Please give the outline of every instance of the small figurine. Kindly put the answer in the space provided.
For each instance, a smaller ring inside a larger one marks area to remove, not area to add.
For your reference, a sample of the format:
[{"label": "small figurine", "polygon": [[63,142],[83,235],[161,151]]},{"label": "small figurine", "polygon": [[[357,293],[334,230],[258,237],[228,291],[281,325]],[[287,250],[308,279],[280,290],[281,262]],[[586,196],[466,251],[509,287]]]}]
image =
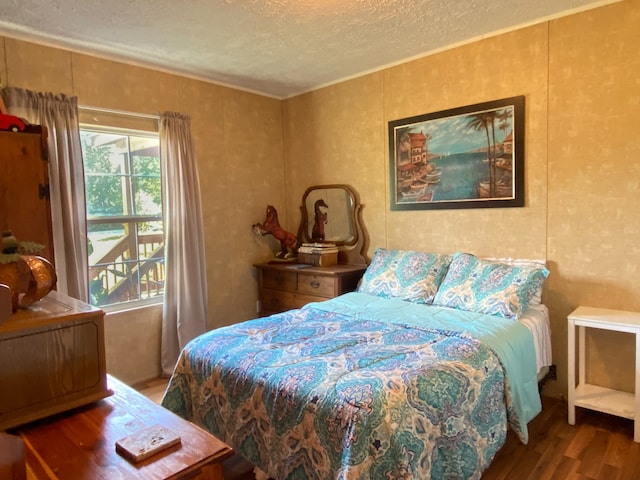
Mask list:
[{"label": "small figurine", "polygon": [[322,198],[317,200],[314,205],[314,211],[315,215],[314,224],[312,230],[311,241],[323,241],[325,238],[325,225],[327,222],[328,214],[322,211],[320,207],[328,208],[328,206]]},{"label": "small figurine", "polygon": [[18,243],[16,238],[11,231],[7,230],[7,231],[2,232],[2,247],[0,250],[1,253],[8,254],[14,254],[18,252]]},{"label": "small figurine", "polygon": [[263,223],[257,223],[252,226],[254,232],[264,236],[270,234],[274,236],[281,243],[281,250],[276,254],[276,258],[287,259],[295,256],[295,251],[298,241],[295,235],[285,230],[280,226],[276,209],[269,204],[266,209],[266,217]]}]

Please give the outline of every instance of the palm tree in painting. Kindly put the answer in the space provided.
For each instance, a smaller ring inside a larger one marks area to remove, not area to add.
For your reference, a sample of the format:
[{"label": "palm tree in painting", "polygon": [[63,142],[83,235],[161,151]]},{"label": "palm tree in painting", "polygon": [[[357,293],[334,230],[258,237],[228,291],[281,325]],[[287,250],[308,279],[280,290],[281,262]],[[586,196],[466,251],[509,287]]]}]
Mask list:
[{"label": "palm tree in painting", "polygon": [[[495,123],[497,111],[493,110],[485,113],[485,116],[487,123],[491,128],[491,147],[490,145],[491,154],[490,163],[491,169],[492,187],[494,186],[497,180],[496,170],[497,150],[495,131]],[[492,196],[494,196],[496,192],[492,191]]]},{"label": "palm tree in painting", "polygon": [[511,127],[509,120],[511,116],[511,109],[506,109],[498,112],[497,117],[498,123],[498,127],[503,133],[503,142],[506,137],[506,133]]},{"label": "palm tree in painting", "polygon": [[489,193],[491,197],[495,196],[495,166],[493,165],[492,156],[494,156],[494,152],[492,152],[492,145],[490,133],[490,125],[492,131],[493,129],[494,112],[480,112],[469,115],[470,118],[467,126],[473,130],[480,131],[484,131],[486,136],[487,146],[486,155],[487,153],[487,162],[489,170]]},{"label": "palm tree in painting", "polygon": [[499,124],[498,125],[499,129],[505,132],[510,128],[510,124],[508,120],[510,118],[511,114],[510,110],[508,109],[502,110],[504,111],[499,112],[497,117],[498,119]]}]

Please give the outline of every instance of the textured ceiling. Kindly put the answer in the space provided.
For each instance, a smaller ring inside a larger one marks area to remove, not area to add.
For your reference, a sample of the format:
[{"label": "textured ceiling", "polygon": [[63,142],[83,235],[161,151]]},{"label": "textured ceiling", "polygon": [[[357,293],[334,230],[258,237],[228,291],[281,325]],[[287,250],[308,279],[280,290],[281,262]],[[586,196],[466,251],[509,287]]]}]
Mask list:
[{"label": "textured ceiling", "polygon": [[279,98],[285,98],[367,72],[499,32],[617,1],[611,0],[263,0],[0,0],[0,34],[179,73]]}]

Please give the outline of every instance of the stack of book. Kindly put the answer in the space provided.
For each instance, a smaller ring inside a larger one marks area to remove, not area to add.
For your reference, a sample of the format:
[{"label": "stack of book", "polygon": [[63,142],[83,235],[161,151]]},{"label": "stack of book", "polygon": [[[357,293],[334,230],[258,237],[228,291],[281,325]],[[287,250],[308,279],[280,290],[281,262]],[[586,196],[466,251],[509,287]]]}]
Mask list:
[{"label": "stack of book", "polygon": [[332,266],[338,264],[338,254],[339,250],[335,243],[316,242],[312,243],[303,243],[298,250],[298,262],[304,264],[308,264],[316,266]]}]

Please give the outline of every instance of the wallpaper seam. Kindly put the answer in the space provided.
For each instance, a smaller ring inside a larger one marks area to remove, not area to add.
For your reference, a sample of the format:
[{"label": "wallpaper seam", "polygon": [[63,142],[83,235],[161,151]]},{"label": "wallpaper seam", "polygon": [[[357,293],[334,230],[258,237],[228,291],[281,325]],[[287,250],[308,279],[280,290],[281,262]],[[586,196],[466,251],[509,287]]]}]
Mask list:
[{"label": "wallpaper seam", "polygon": [[549,140],[550,118],[550,113],[549,109],[550,105],[550,72],[551,68],[550,61],[550,41],[551,43],[550,31],[551,21],[546,22],[546,30],[547,42],[546,55],[547,53],[546,62],[546,113],[545,152],[546,156],[545,160],[546,164],[546,177],[545,181],[546,185],[545,198],[545,249],[544,258],[548,260],[549,252],[549,169]]},{"label": "wallpaper seam", "polygon": [[2,40],[2,46],[3,56],[2,60],[4,64],[4,66],[5,78],[4,79],[0,78],[0,88],[4,87],[9,86],[8,77],[9,79],[9,73],[7,55],[6,37],[2,36],[3,37],[0,37]]}]

